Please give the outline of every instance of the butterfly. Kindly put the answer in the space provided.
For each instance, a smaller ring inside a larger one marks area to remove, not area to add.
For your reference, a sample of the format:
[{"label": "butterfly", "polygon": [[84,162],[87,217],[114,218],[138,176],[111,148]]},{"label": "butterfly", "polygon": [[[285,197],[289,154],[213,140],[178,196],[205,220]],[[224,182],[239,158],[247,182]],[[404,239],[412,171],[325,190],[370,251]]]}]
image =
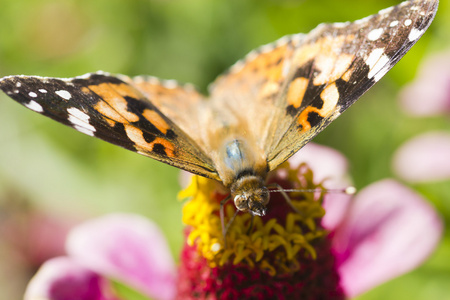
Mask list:
[{"label": "butterfly", "polygon": [[407,1],[355,22],[322,24],[307,34],[294,34],[258,48],[236,63],[210,86],[210,97],[199,94],[191,85],[181,85],[172,80],[162,80],[148,76],[130,77],[99,72],[67,79],[30,76],[10,76],[0,79],[0,87],[7,95],[28,108],[84,133],[184,170],[219,181],[228,188],[238,210],[250,212],[254,215],[265,215],[269,194],[266,182],[267,174],[289,158],[334,120],[388,72],[420,38],[432,22],[437,10],[438,0]]}]

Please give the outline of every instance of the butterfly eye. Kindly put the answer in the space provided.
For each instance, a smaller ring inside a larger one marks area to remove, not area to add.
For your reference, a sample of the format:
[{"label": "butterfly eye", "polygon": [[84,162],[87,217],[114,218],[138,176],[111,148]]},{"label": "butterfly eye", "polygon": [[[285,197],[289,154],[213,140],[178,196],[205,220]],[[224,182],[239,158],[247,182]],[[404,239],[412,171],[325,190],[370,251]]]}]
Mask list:
[{"label": "butterfly eye", "polygon": [[238,210],[243,211],[245,212],[249,210],[249,202],[248,198],[244,195],[240,194],[242,195],[237,195],[234,197],[234,201],[235,205]]}]

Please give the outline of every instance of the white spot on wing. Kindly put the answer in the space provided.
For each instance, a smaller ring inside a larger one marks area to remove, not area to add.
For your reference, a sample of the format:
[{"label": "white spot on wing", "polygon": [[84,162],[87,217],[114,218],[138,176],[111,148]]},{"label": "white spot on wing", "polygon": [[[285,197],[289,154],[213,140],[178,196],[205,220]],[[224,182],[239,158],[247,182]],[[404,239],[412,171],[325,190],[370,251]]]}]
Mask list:
[{"label": "white spot on wing", "polygon": [[[381,67],[381,68],[374,76],[374,80],[377,82],[389,71],[391,67],[389,63],[389,58],[386,56],[385,56],[381,59],[387,58],[387,61],[379,62]],[[384,62],[384,67],[383,65]]]},{"label": "white spot on wing", "polygon": [[392,21],[389,26],[392,27],[394,27],[398,25],[399,23],[399,21],[395,20],[396,21]]},{"label": "white spot on wing", "polygon": [[416,40],[424,33],[425,29],[419,30],[415,28],[413,28],[408,36],[408,37],[410,41],[414,41]]},{"label": "white spot on wing", "polygon": [[404,21],[404,25],[406,26],[410,26],[412,24],[412,20],[410,19],[408,19]]},{"label": "white spot on wing", "polygon": [[68,108],[67,111],[69,114],[82,120],[87,122],[90,118],[90,116],[78,109],[74,107],[70,108]]},{"label": "white spot on wing", "polygon": [[26,107],[36,112],[41,113],[43,112],[43,108],[40,104],[33,100],[32,100],[27,104],[25,104]]},{"label": "white spot on wing", "polygon": [[291,67],[291,60],[284,60],[283,62],[282,71],[282,75],[283,77],[287,77],[289,71]]},{"label": "white spot on wing", "polygon": [[380,28],[376,29],[373,29],[373,30],[369,32],[368,37],[369,40],[374,41],[378,39],[382,34],[384,30],[382,29],[384,28]]},{"label": "white spot on wing", "polygon": [[36,98],[37,96],[38,95],[34,92],[30,92],[27,94],[31,97]]},{"label": "white spot on wing", "polygon": [[148,84],[149,83],[154,85],[158,85],[160,84],[160,80],[156,77],[152,76],[151,76],[147,77]]},{"label": "white spot on wing", "polygon": [[379,11],[379,14],[382,15],[390,13],[393,9],[395,7],[390,7],[383,9]]},{"label": "white spot on wing", "polygon": [[[73,128],[80,132],[90,136],[94,136],[95,128],[94,128],[91,126],[93,129],[92,131],[90,128],[88,128],[82,126],[76,125],[75,124]],[[70,118],[69,119],[70,121]]]},{"label": "white spot on wing", "polygon": [[405,1],[401,3],[400,2],[399,7],[402,7],[410,4],[410,1]]},{"label": "white spot on wing", "polygon": [[295,45],[299,44],[302,40],[304,36],[304,34],[296,34],[292,36],[292,43]]},{"label": "white spot on wing", "polygon": [[354,21],[355,24],[360,25],[368,22],[372,17],[373,16],[369,16],[367,17],[366,17],[362,19]]},{"label": "white spot on wing", "polygon": [[43,89],[39,89],[39,92],[43,93],[47,93],[47,90]]},{"label": "white spot on wing", "polygon": [[68,91],[64,90],[58,90],[60,91],[55,91],[56,94],[62,98],[66,100],[72,99],[71,98],[72,96]]},{"label": "white spot on wing", "polygon": [[172,79],[173,80],[167,80],[163,81],[163,86],[168,89],[173,89],[177,87],[178,87],[178,85],[177,81]]},{"label": "white spot on wing", "polygon": [[274,48],[274,44],[270,43],[272,44],[267,44],[260,47],[260,52],[263,53],[267,53],[273,51],[275,47]]},{"label": "white spot on wing", "polygon": [[370,70],[368,74],[368,78],[374,78],[375,81],[377,81],[386,74],[386,73],[389,69],[389,64],[388,64],[390,60],[388,56],[384,54],[384,48],[377,48],[372,51],[369,56],[366,60],[366,64],[369,66]]},{"label": "white spot on wing", "polygon": [[16,85],[16,87],[21,87],[21,82],[17,82]]},{"label": "white spot on wing", "polygon": [[278,39],[275,43],[277,47],[279,47],[283,46],[289,42],[290,40],[289,36],[283,36],[282,38]]},{"label": "white spot on wing", "polygon": [[384,53],[384,48],[377,48],[373,50],[372,51],[365,61],[371,70],[377,62]]},{"label": "white spot on wing", "polygon": [[337,23],[333,23],[333,27],[338,28],[344,28],[350,24],[350,22],[335,22]]},{"label": "white spot on wing", "polygon": [[78,109],[74,107],[70,108],[68,108],[67,111],[69,113],[69,117],[68,120],[73,124],[75,129],[79,131],[88,135],[93,136],[96,129],[90,124],[89,123],[90,116]]}]

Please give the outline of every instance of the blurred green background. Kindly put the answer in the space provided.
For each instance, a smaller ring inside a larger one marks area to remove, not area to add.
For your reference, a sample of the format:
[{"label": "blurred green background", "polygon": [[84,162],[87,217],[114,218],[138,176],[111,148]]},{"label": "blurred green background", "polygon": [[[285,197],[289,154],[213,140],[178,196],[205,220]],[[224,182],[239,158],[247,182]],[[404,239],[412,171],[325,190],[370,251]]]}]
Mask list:
[{"label": "blurred green background", "polygon": [[[356,20],[398,3],[394,0],[314,0],[119,0],[2,0],[0,4],[0,76],[20,74],[61,77],[70,77],[99,70],[130,75],[146,74],[192,83],[203,91],[214,78],[252,49],[291,33],[308,32],[321,22]],[[24,108],[1,93],[0,98],[0,198],[1,216],[7,215],[11,209],[38,209],[69,219],[82,219],[116,211],[140,213],[155,221],[167,236],[173,254],[176,259],[182,244],[181,203],[177,201],[179,170],[84,135]],[[398,106],[398,93],[403,85],[413,80],[420,62],[429,55],[450,48],[450,8],[448,0],[444,0],[430,29],[398,65],[359,102],[318,136],[314,141],[341,150],[350,160],[350,172],[358,189],[377,180],[394,176],[390,168],[392,155],[403,142],[419,133],[438,129],[450,131],[450,117],[415,118],[406,116]],[[450,280],[450,235],[446,233],[442,244],[427,263],[415,271],[376,288],[358,299],[450,299],[448,284]],[[450,181],[412,186],[437,206],[445,220],[450,220]],[[7,268],[0,265],[0,295],[12,295],[24,288],[19,280],[12,284],[15,265],[8,264]],[[7,251],[0,246],[0,264],[8,262]]]}]

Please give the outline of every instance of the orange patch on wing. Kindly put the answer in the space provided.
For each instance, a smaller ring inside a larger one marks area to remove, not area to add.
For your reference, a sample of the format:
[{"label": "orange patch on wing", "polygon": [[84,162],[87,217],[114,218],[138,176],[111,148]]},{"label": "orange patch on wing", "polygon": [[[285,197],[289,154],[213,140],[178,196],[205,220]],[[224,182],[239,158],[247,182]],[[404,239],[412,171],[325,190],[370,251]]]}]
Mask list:
[{"label": "orange patch on wing", "polygon": [[315,112],[319,114],[319,109],[315,108],[317,107],[308,106],[301,112],[297,120],[298,124],[301,125],[301,131],[305,132],[311,129],[311,125],[308,121],[308,116],[310,112]]},{"label": "orange patch on wing", "polygon": [[352,54],[342,53],[341,48],[350,42],[354,39],[354,35],[340,35],[333,37],[327,36],[323,37],[316,41],[301,47],[296,52],[293,61],[294,65],[298,68],[313,60],[314,60],[314,67],[320,71],[320,72],[313,81],[314,85],[320,85],[332,81],[334,81],[342,76],[342,74],[346,72],[354,57]]},{"label": "orange patch on wing", "polygon": [[278,82],[284,79],[287,74],[283,74],[283,69],[285,58],[292,56],[293,48],[287,45],[282,45],[268,52],[255,54],[255,57],[247,57],[247,61],[245,61],[243,66],[237,71],[224,76],[220,78],[226,82],[231,81],[231,84],[237,84],[242,85],[245,81],[245,84],[250,83],[248,86],[250,86],[262,78],[270,82]]},{"label": "orange patch on wing", "polygon": [[339,93],[336,85],[334,81],[333,83],[329,85],[322,91],[320,95],[322,100],[324,101],[323,106],[320,110],[320,115],[324,117],[328,115],[335,109],[339,99]]},{"label": "orange patch on wing", "polygon": [[313,112],[317,113],[320,117],[325,118],[329,117],[336,112],[336,108],[339,98],[339,93],[335,81],[329,85],[321,92],[320,96],[323,101],[323,105],[321,109],[311,106],[306,107],[299,115],[297,121],[300,126],[301,124],[301,131],[305,132],[311,129],[311,125],[309,121],[308,122],[309,113]]},{"label": "orange patch on wing", "polygon": [[280,87],[280,84],[276,82],[272,82],[270,81],[266,83],[265,83],[262,88],[259,95],[261,98],[265,98],[270,97],[279,91]]},{"label": "orange patch on wing", "polygon": [[112,121],[110,122],[128,123],[128,121],[123,117],[114,109],[109,105],[103,101],[99,101],[94,107],[97,111],[103,115],[105,120],[112,126],[114,126],[115,125],[109,122]]},{"label": "orange patch on wing", "polygon": [[114,127],[116,123],[115,121],[110,119],[111,118],[103,117],[103,119],[107,122],[110,127]]},{"label": "orange patch on wing", "polygon": [[309,80],[303,77],[299,77],[294,80],[293,80],[289,86],[287,94],[287,99],[288,103],[296,108],[300,107],[302,101],[308,85]]},{"label": "orange patch on wing", "polygon": [[170,127],[164,119],[156,111],[148,109],[145,109],[142,114],[147,120],[155,126],[158,130],[164,134],[166,134]]},{"label": "orange patch on wing", "polygon": [[[128,104],[124,97],[126,96],[138,99],[141,97],[128,85],[124,83],[116,84],[103,83],[98,85],[91,85],[87,87],[95,93],[104,100],[107,104],[102,105],[100,101],[95,108],[99,107],[98,111],[102,113],[105,112],[104,115],[116,121],[124,123],[126,121],[131,122],[135,122],[139,120],[139,117],[135,114],[128,111]],[[110,108],[107,108],[109,104]]]},{"label": "orange patch on wing", "polygon": [[139,129],[133,126],[129,125],[125,125],[125,130],[129,139],[135,143],[136,150],[142,152],[143,154],[152,152],[155,145],[159,144],[163,146],[165,152],[168,157],[174,157],[174,145],[166,139],[160,137],[156,137],[153,141],[149,143],[145,140],[143,136],[143,132]]},{"label": "orange patch on wing", "polygon": [[335,81],[339,78],[346,72],[347,72],[354,58],[354,55],[344,53],[338,56],[331,53],[321,54],[314,60],[314,66],[321,72],[314,78],[313,85],[320,85]]},{"label": "orange patch on wing", "polygon": [[353,67],[351,68],[350,68],[341,76],[342,80],[346,81],[347,83],[350,80],[351,76],[352,75],[354,71],[354,67]]},{"label": "orange patch on wing", "polygon": [[174,105],[178,107],[188,107],[192,105],[201,101],[202,97],[194,88],[190,89],[185,87],[177,87],[169,89],[156,82],[140,81],[132,84],[148,99],[149,103],[150,102],[159,108]]}]

